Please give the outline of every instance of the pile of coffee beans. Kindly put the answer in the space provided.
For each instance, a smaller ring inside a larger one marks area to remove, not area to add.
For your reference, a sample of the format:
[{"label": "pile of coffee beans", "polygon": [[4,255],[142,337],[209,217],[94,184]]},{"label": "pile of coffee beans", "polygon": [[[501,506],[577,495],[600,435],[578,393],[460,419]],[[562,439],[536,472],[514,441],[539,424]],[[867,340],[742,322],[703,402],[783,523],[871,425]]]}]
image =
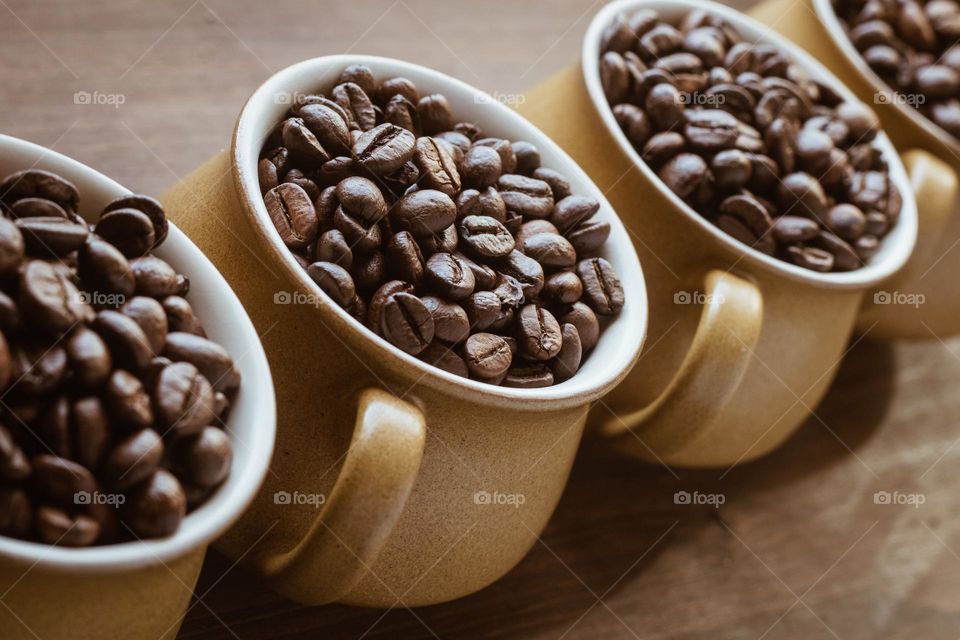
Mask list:
[{"label": "pile of coffee beans", "polygon": [[900,95],[880,94],[877,99],[892,102],[896,100],[917,108],[927,117],[955,137],[960,137],[960,22],[960,6],[956,0],[834,0],[833,6],[851,42],[862,55],[865,62]]},{"label": "pile of coffee beans", "polygon": [[597,316],[614,316],[624,304],[623,288],[610,262],[597,255],[610,233],[610,224],[595,216],[600,204],[592,196],[572,194],[565,176],[541,165],[540,154],[532,143],[486,136],[475,123],[457,122],[443,94],[422,95],[412,81],[399,76],[378,81],[369,67],[355,64],[345,69],[327,95],[300,96],[266,141],[258,167],[265,206],[282,239],[309,275],[332,300],[398,348],[448,372],[494,384],[525,388],[548,386],[570,378],[597,341],[602,327]]},{"label": "pile of coffee beans", "polygon": [[217,426],[226,416],[241,379],[232,359],[220,345],[208,340],[186,297],[189,279],[150,251],[164,241],[168,228],[164,210],[154,198],[127,195],[108,203],[95,225],[89,225],[78,215],[80,196],[76,187],[61,176],[30,168],[7,176],[0,184],[0,402],[0,535],[72,547],[168,536],[176,531],[187,510],[201,504],[228,474],[233,456],[228,435]]},{"label": "pile of coffee beans", "polygon": [[599,65],[603,89],[618,123],[636,150],[674,193],[727,234],[762,252],[819,272],[857,270],[878,251],[882,237],[897,223],[902,197],[893,183],[879,148],[872,143],[880,128],[875,114],[866,105],[842,100],[834,91],[809,76],[774,44],[745,41],[732,25],[703,9],[687,13],[677,25],[662,21],[654,10],[642,10],[614,21],[605,31]]}]

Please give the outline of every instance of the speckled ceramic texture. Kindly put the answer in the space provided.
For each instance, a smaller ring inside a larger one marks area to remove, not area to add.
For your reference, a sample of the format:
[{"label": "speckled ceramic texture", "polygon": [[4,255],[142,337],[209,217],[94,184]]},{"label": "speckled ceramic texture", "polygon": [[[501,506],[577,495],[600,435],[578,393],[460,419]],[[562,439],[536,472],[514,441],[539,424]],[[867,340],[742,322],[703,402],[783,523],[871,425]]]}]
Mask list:
[{"label": "speckled ceramic texture", "polygon": [[[306,603],[340,602],[378,607],[427,605],[459,597],[484,588],[515,566],[537,540],[564,489],[589,407],[624,377],[637,358],[646,329],[646,293],[638,260],[622,226],[601,193],[565,153],[514,112],[467,85],[428,69],[384,58],[335,56],[302,62],[274,75],[252,96],[240,116],[231,151],[213,159],[166,194],[164,200],[188,234],[231,281],[261,333],[277,385],[279,419],[278,442],[270,476],[249,512],[218,544],[219,549],[262,577],[284,596]],[[257,182],[256,164],[265,135],[287,110],[291,96],[331,85],[342,69],[354,61],[368,64],[379,79],[400,75],[412,79],[423,93],[444,93],[458,118],[476,122],[491,134],[533,142],[540,150],[545,165],[567,174],[576,193],[591,193],[601,201],[600,214],[614,226],[605,254],[625,281],[626,304],[575,377],[552,387],[536,390],[509,389],[466,380],[431,367],[393,348],[326,298],[284,247],[265,212]],[[312,503],[278,500],[277,495],[321,496]]]},{"label": "speckled ceramic texture", "polygon": [[885,135],[877,139],[890,164],[891,174],[905,196],[901,217],[876,256],[865,268],[849,273],[818,274],[754,251],[725,235],[672,194],[640,159],[620,130],[603,95],[597,71],[602,29],[617,15],[649,6],[669,19],[704,6],[729,20],[751,41],[773,41],[787,48],[806,70],[848,96],[852,94],[814,60],[761,25],[723,5],[693,0],[669,1],[622,0],[606,5],[596,16],[585,37],[581,67],[568,69],[526,95],[520,111],[557,140],[584,168],[607,195],[629,230],[646,271],[650,306],[650,329],[645,353],[627,380],[608,396],[605,407],[595,408],[589,421],[615,445],[652,462],[694,467],[728,466],[760,457],[784,442],[811,413],[828,388],[851,335],[864,293],[903,267],[916,240],[916,211],[903,166]]},{"label": "speckled ceramic texture", "polygon": [[[192,279],[190,299],[209,336],[224,346],[234,358],[244,379],[227,422],[235,456],[229,478],[206,503],[186,517],[178,531],[170,538],[78,549],[56,547],[0,537],[0,637],[4,640],[101,640],[105,638],[174,639],[198,578],[208,542],[235,521],[263,481],[274,445],[275,411],[272,382],[266,359],[255,330],[235,295],[214,267],[176,226],[172,225],[167,240],[156,253]],[[80,214],[94,221],[106,203],[130,191],[82,164],[32,143],[0,135],[0,176],[31,167],[53,171],[72,181],[81,192]]]},{"label": "speckled ceramic texture", "polygon": [[904,157],[916,195],[919,215],[919,238],[914,256],[898,275],[878,287],[882,304],[874,304],[874,295],[867,296],[859,323],[862,330],[870,329],[870,335],[892,337],[944,338],[960,332],[960,293],[956,286],[956,275],[960,270],[960,204],[958,200],[958,173],[960,169],[960,143],[908,104],[890,98],[890,90],[866,64],[846,36],[828,0],[769,0],[750,11],[755,18],[808,50],[843,81],[860,99],[874,108],[891,140]]}]

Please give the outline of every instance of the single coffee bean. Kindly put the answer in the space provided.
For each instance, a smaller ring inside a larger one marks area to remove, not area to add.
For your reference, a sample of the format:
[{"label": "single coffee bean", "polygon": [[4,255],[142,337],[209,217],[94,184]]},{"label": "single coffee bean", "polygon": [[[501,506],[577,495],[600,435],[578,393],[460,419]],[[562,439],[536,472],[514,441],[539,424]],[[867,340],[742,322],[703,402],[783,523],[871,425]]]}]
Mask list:
[{"label": "single coffee bean", "polygon": [[59,270],[46,261],[38,260],[30,260],[21,272],[19,290],[19,305],[25,317],[48,331],[63,332],[82,322],[89,322],[93,317],[93,312],[74,284]]},{"label": "single coffee bean", "polygon": [[154,387],[151,391],[156,411],[156,418],[164,433],[169,432],[176,437],[193,435],[216,418],[214,392],[209,381],[189,362],[175,362],[163,368],[156,380]]},{"label": "single coffee bean", "polygon": [[307,270],[309,276],[335,303],[341,306],[346,306],[356,297],[356,290],[354,282],[349,272],[339,265],[327,262],[317,262],[310,265]]},{"label": "single coffee bean", "polygon": [[158,434],[152,429],[144,428],[131,434],[118,442],[108,453],[104,461],[103,474],[111,486],[119,490],[125,490],[144,480],[154,472],[161,464],[164,452],[163,442]]},{"label": "single coffee bean", "polygon": [[501,311],[501,301],[499,296],[491,291],[480,291],[474,293],[464,301],[463,306],[469,321],[469,329],[484,331],[491,327],[499,318]]},{"label": "single coffee bean", "polygon": [[169,224],[165,212],[161,203],[155,199],[148,196],[131,194],[126,196],[122,196],[110,202],[104,207],[103,214],[122,209],[133,209],[146,214],[153,224],[155,240],[153,247],[158,246],[164,242],[168,234]]},{"label": "single coffee bean", "polygon": [[168,329],[167,317],[162,305],[155,299],[142,296],[138,296],[129,300],[120,308],[120,312],[133,320],[140,326],[148,340],[151,348],[154,353],[162,352]]},{"label": "single coffee bean", "polygon": [[483,216],[490,217],[502,223],[506,221],[506,206],[500,194],[494,187],[490,186],[481,190],[469,189],[462,191],[456,198],[458,221],[468,216]]},{"label": "single coffee bean", "polygon": [[321,234],[314,250],[314,260],[318,262],[327,262],[336,264],[344,269],[349,270],[353,264],[353,253],[342,233],[336,229],[332,229]]},{"label": "single coffee bean", "polygon": [[511,368],[501,382],[502,386],[526,389],[547,387],[553,385],[555,381],[554,375],[546,365],[541,364],[539,365],[528,365]]},{"label": "single coffee bean", "polygon": [[599,202],[591,196],[571,195],[557,202],[550,219],[560,232],[565,234],[594,216],[599,209]]},{"label": "single coffee bean", "polygon": [[516,174],[506,174],[499,177],[497,185],[508,211],[512,211],[528,219],[535,218],[539,219],[548,218],[553,213],[554,203],[552,191],[547,183],[536,179]]},{"label": "single coffee bean", "polygon": [[779,242],[783,244],[794,244],[808,241],[817,236],[820,228],[816,221],[804,217],[789,215],[785,215],[777,218],[773,221],[772,232],[774,238]]},{"label": "single coffee bean", "polygon": [[841,204],[833,207],[827,211],[825,222],[828,228],[841,238],[846,240],[853,241],[862,235],[866,228],[867,221],[865,216],[862,211],[855,206],[850,204]]},{"label": "single coffee bean", "polygon": [[415,355],[425,349],[434,338],[434,322],[431,313],[420,299],[413,295],[403,292],[391,294],[383,304],[381,315],[381,334],[394,345],[406,352]]},{"label": "single coffee bean", "polygon": [[174,453],[177,466],[183,469],[190,482],[201,487],[216,487],[228,476],[233,459],[231,441],[225,432],[215,427],[205,426],[195,437],[182,439],[176,443]]},{"label": "single coffee bean", "polygon": [[162,305],[167,317],[168,325],[168,332],[182,332],[194,334],[203,337],[207,337],[199,319],[195,315],[191,306],[187,300],[179,296],[168,296],[162,299]]},{"label": "single coffee bean", "polygon": [[352,82],[344,82],[335,86],[332,92],[332,98],[338,104],[349,114],[356,125],[360,130],[365,131],[372,129],[376,124],[377,116],[374,106],[365,90],[357,84]]},{"label": "single coffee bean", "polygon": [[82,492],[93,493],[97,486],[95,478],[89,470],[75,462],[62,458],[46,454],[42,454],[32,458],[30,464],[32,471],[30,479],[39,494],[45,499],[61,505],[73,505],[76,494]]},{"label": "single coffee bean", "polygon": [[787,247],[787,252],[791,260],[796,264],[815,271],[824,272],[830,271],[833,267],[834,261],[833,255],[826,251],[816,248],[793,245]]},{"label": "single coffee bean", "polygon": [[115,365],[122,367],[130,371],[139,371],[146,366],[154,355],[150,341],[139,324],[129,317],[113,310],[105,310],[98,313],[93,322],[93,328],[107,345]]},{"label": "single coffee bean", "polygon": [[429,286],[448,299],[457,301],[467,298],[473,291],[475,287],[475,279],[472,271],[451,254],[439,252],[430,257],[426,264],[425,271],[426,280]]},{"label": "single coffee bean", "polygon": [[557,171],[545,167],[541,167],[533,171],[531,177],[546,183],[550,186],[555,201],[559,202],[568,196],[572,193],[570,185],[567,179]]},{"label": "single coffee bean", "polygon": [[419,170],[423,187],[440,191],[451,197],[455,197],[461,191],[461,183],[459,173],[453,160],[442,145],[435,138],[421,137],[416,142],[413,159]]},{"label": "single coffee bean", "polygon": [[390,219],[399,229],[409,231],[415,236],[421,237],[440,232],[444,230],[455,222],[457,215],[457,210],[456,206],[449,196],[439,191],[428,189],[414,191],[404,196],[394,205],[390,212]]},{"label": "single coffee bean", "polygon": [[47,506],[41,506],[36,510],[35,523],[38,535],[42,541],[48,544],[69,547],[85,547],[93,544],[100,534],[100,525],[96,520],[83,514],[72,516],[66,511],[55,507]]},{"label": "single coffee bean", "polygon": [[469,269],[473,273],[475,280],[475,291],[487,291],[492,289],[496,286],[497,280],[497,273],[490,267],[478,263],[461,253],[457,252],[453,254],[458,261]]},{"label": "single coffee bean", "polygon": [[23,198],[13,203],[9,209],[14,218],[40,217],[51,218],[70,219],[67,213],[58,203],[42,198]]},{"label": "single coffee bean", "polygon": [[[61,344],[49,345],[46,340],[38,340],[34,338],[17,344],[10,349],[11,364],[8,373],[4,371],[8,380],[12,379],[11,392],[19,392],[28,396],[38,396],[52,392],[61,384],[67,372],[68,361],[65,349]],[[25,424],[31,420],[23,420]]]},{"label": "single coffee bean", "polygon": [[106,344],[97,333],[84,326],[78,326],[72,332],[65,344],[67,357],[77,383],[88,389],[95,389],[104,383],[109,376],[112,366],[111,356]]},{"label": "single coffee bean", "polygon": [[0,426],[0,477],[7,481],[16,482],[26,479],[31,474],[31,466],[21,447],[17,445],[13,437],[7,428]]},{"label": "single coffee bean", "polygon": [[170,332],[167,337],[163,354],[175,362],[188,362],[196,367],[200,372],[210,383],[216,391],[227,393],[237,388],[240,383],[240,374],[228,352],[219,344],[203,337],[181,332]]},{"label": "single coffee bean", "polygon": [[439,342],[433,342],[417,356],[421,360],[447,372],[465,378],[469,377],[469,371],[466,364],[462,358],[454,351],[452,347]]},{"label": "single coffee bean", "polygon": [[15,223],[5,218],[0,218],[0,274],[9,274],[15,272],[23,262],[25,253],[25,243],[22,233]]},{"label": "single coffee bean", "polygon": [[554,268],[560,268],[571,267],[576,263],[577,253],[572,244],[565,238],[557,234],[541,233],[525,239],[522,249],[527,256],[535,260],[545,267]]},{"label": "single coffee bean", "polygon": [[367,320],[367,326],[371,329],[379,334],[381,333],[381,323],[383,306],[392,294],[400,292],[414,294],[414,285],[410,283],[399,280],[392,280],[382,285],[372,296],[368,307]]},{"label": "single coffee bean", "polygon": [[481,379],[492,379],[504,374],[509,368],[513,359],[512,353],[508,344],[502,337],[491,333],[477,333],[470,336],[465,343],[463,352],[465,362],[470,373]]},{"label": "single coffee bean", "polygon": [[361,134],[353,145],[353,156],[364,168],[375,175],[382,176],[392,173],[412,159],[415,149],[415,137],[410,131],[388,123],[385,123]]},{"label": "single coffee bean", "polygon": [[577,265],[577,273],[583,284],[585,299],[594,311],[602,315],[613,315],[621,309],[624,303],[624,293],[621,283],[612,266],[607,260],[598,257],[580,261]]},{"label": "single coffee bean", "polygon": [[463,186],[467,188],[481,189],[495,185],[502,174],[502,161],[500,156],[494,149],[484,146],[473,146],[465,154],[458,168]]},{"label": "single coffee bean", "polygon": [[434,330],[434,338],[449,343],[457,343],[466,339],[470,333],[471,325],[464,308],[459,305],[447,302],[435,296],[424,296],[421,300],[433,318]]},{"label": "single coffee bean", "polygon": [[417,110],[419,114],[424,133],[430,135],[451,129],[453,125],[453,118],[451,110],[446,98],[440,94],[433,94],[421,98],[417,104]]},{"label": "single coffee bean", "polygon": [[112,435],[108,416],[101,400],[97,397],[91,396],[74,401],[70,409],[73,451],[77,462],[90,469],[98,469],[110,445]]},{"label": "single coffee bean", "polygon": [[513,236],[502,224],[492,217],[471,215],[464,218],[460,224],[460,236],[463,248],[479,259],[503,258],[514,249],[515,241]]},{"label": "single coffee bean", "polygon": [[581,341],[576,326],[570,323],[565,323],[561,326],[562,346],[552,367],[552,371],[555,381],[561,382],[570,378],[576,373],[579,368],[583,353]]},{"label": "single coffee bean", "polygon": [[549,360],[558,354],[562,346],[562,337],[560,326],[554,316],[547,310],[535,304],[528,304],[521,308],[519,316],[518,336],[521,352],[529,358],[541,361]]},{"label": "single coffee bean", "polygon": [[407,231],[401,231],[391,237],[387,245],[387,263],[399,279],[418,287],[423,279],[425,267],[423,255],[412,234]]},{"label": "single coffee bean", "polygon": [[78,273],[81,279],[89,289],[96,293],[111,294],[118,294],[122,300],[133,294],[136,286],[135,276],[126,258],[116,247],[95,235],[91,234],[80,249],[78,257]]},{"label": "single coffee bean", "polygon": [[69,211],[78,211],[79,193],[77,189],[71,182],[60,176],[44,170],[36,169],[27,169],[10,174],[0,184],[0,199],[5,203],[13,203],[22,198],[37,197],[53,201]]},{"label": "single coffee bean", "polygon": [[121,424],[130,429],[139,429],[151,427],[153,420],[153,413],[149,396],[145,390],[140,380],[132,374],[122,369],[116,369],[107,382],[104,392],[104,400],[107,409],[111,416]]},{"label": "single coffee bean", "polygon": [[172,474],[163,469],[157,469],[154,473],[136,487],[132,492],[124,506],[122,519],[138,538],[157,538],[167,536],[177,530],[186,513],[186,497],[180,484]]},{"label": "single coffee bean", "polygon": [[284,243],[292,249],[300,250],[304,249],[315,239],[318,228],[318,218],[312,202],[307,194],[300,186],[290,183],[283,183],[272,189],[264,196],[264,202],[272,221]]},{"label": "single coffee bean", "polygon": [[581,281],[577,274],[571,271],[559,271],[547,277],[541,295],[545,299],[565,304],[572,304],[581,298],[583,293],[583,286]]},{"label": "single coffee bean", "polygon": [[113,210],[103,214],[94,229],[97,234],[115,246],[128,258],[134,258],[146,254],[154,245],[156,239],[153,222],[146,214],[136,209],[126,208]]}]

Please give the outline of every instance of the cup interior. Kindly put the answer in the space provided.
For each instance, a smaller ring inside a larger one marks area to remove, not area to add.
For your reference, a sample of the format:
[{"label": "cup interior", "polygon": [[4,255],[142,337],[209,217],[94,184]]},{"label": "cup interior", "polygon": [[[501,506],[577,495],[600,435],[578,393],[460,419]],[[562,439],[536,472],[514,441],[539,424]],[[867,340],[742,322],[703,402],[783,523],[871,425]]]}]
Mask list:
[{"label": "cup interior", "polygon": [[590,98],[599,116],[620,148],[674,205],[678,211],[690,218],[719,243],[742,258],[743,263],[807,284],[838,289],[860,289],[877,284],[900,269],[908,259],[916,242],[917,232],[917,211],[913,192],[901,161],[885,133],[878,134],[875,141],[889,166],[890,175],[902,196],[903,202],[899,219],[894,227],[882,240],[880,250],[862,267],[854,271],[819,273],[767,255],[736,240],[716,227],[670,190],[641,158],[618,125],[604,95],[599,73],[599,62],[603,30],[620,14],[628,14],[641,9],[654,9],[666,21],[675,22],[692,10],[704,9],[728,21],[749,41],[775,45],[783,50],[813,78],[828,86],[845,100],[860,102],[853,93],[821,64],[804,51],[773,30],[729,7],[707,0],[615,0],[599,11],[589,26],[582,47],[582,71]]},{"label": "cup interior", "polygon": [[[853,64],[862,77],[868,80],[876,93],[875,97],[882,92],[888,95],[895,90],[870,68],[859,51],[854,46],[845,32],[829,0],[813,0],[814,8],[818,18],[825,27],[831,38],[847,60]],[[960,141],[912,106],[899,101],[891,101],[892,105],[914,123],[945,146],[955,158],[960,158]]]},{"label": "cup interior", "polygon": [[[647,304],[643,273],[625,228],[606,199],[578,165],[543,133],[510,108],[480,90],[434,70],[393,59],[358,55],[338,55],[307,60],[282,70],[267,80],[250,98],[239,117],[233,143],[233,173],[243,202],[267,248],[277,256],[292,279],[321,302],[317,311],[351,338],[366,341],[374,346],[378,357],[415,372],[420,384],[436,386],[484,404],[521,403],[522,408],[561,408],[587,402],[603,394],[625,376],[638,356],[647,327]],[[593,195],[601,204],[598,216],[612,225],[611,235],[600,255],[611,262],[623,282],[626,301],[620,313],[605,325],[598,343],[575,376],[557,385],[540,389],[513,389],[462,378],[427,364],[399,350],[334,304],[300,267],[279,236],[262,201],[257,172],[259,153],[270,131],[285,115],[295,96],[314,93],[331,86],[344,68],[354,63],[369,65],[378,81],[399,75],[414,81],[422,95],[441,92],[448,100],[456,120],[476,123],[490,135],[533,143],[539,150],[543,166],[557,170],[569,179],[573,193]]]},{"label": "cup interior", "polygon": [[[273,450],[276,418],[273,384],[266,358],[256,330],[231,288],[212,264],[186,236],[171,223],[168,238],[154,253],[190,278],[191,288],[188,297],[210,338],[223,346],[230,353],[241,373],[242,382],[225,425],[234,447],[231,474],[203,505],[188,514],[175,534],[167,538],[74,549],[64,548],[0,537],[0,556],[13,556],[29,562],[58,567],[66,571],[116,571],[157,564],[180,556],[206,544],[225,530],[237,519],[255,495],[266,473]],[[0,134],[0,177],[27,168],[44,169],[61,175],[75,184],[80,192],[80,213],[87,221],[94,222],[107,202],[131,192],[113,180],[74,160],[41,146]]]}]

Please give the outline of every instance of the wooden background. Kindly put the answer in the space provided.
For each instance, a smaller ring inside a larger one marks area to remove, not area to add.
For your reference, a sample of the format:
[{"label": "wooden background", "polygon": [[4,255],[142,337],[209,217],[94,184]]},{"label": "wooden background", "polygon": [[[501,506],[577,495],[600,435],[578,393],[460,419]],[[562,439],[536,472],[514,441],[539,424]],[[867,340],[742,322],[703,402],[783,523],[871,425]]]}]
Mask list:
[{"label": "wooden background", "polygon": [[[960,339],[889,345],[866,340],[856,345],[841,368],[836,385],[810,422],[777,454],[729,472],[675,472],[630,461],[589,442],[583,449],[557,513],[539,544],[516,569],[496,585],[458,602],[415,610],[374,611],[338,606],[307,608],[281,600],[216,553],[210,554],[180,636],[185,639],[244,638],[511,638],[840,639],[956,639],[960,634],[960,497],[957,487]],[[54,147],[104,172],[137,191],[156,195],[227,144],[241,102],[273,71],[307,57],[343,52],[391,55],[434,67],[490,91],[518,93],[577,60],[580,37],[601,2],[496,0],[468,3],[433,0],[307,2],[235,0],[73,1],[0,0],[0,131]],[[722,494],[722,507],[674,505],[673,494],[680,490]],[[876,490],[923,496],[920,507],[874,504]],[[75,105],[75,92],[122,97],[123,104]]]}]

